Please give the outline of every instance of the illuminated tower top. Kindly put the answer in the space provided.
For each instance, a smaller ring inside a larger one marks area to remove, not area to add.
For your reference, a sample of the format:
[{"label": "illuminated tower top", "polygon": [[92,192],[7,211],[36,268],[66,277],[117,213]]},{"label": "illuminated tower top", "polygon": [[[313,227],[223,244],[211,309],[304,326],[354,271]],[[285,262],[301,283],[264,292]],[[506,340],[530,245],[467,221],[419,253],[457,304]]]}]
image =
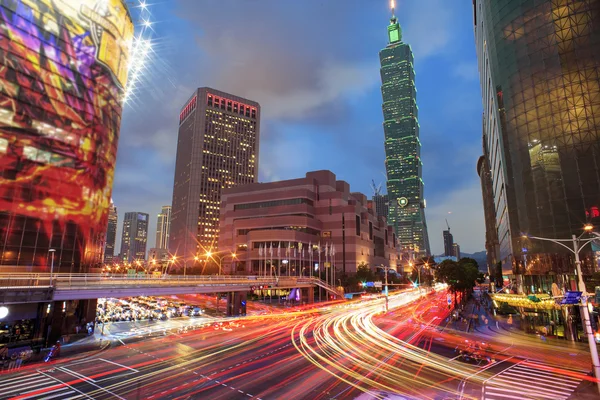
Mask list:
[{"label": "illuminated tower top", "polygon": [[395,1],[391,0],[391,4],[392,16],[390,19],[390,24],[388,27],[388,34],[389,44],[393,44],[402,41],[402,33],[400,25],[397,20],[395,16]]}]

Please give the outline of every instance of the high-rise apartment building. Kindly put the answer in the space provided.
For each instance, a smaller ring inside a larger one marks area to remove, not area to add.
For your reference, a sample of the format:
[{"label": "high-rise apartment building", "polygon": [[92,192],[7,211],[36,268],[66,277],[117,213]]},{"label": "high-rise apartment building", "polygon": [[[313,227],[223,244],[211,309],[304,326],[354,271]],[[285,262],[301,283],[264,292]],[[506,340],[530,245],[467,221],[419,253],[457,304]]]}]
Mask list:
[{"label": "high-rise apartment building", "polygon": [[443,232],[444,252],[444,256],[452,256],[454,255],[453,248],[454,241],[453,240],[453,236],[451,232],[450,233],[450,228],[448,225],[448,230],[444,230]]},{"label": "high-rise apartment building", "polygon": [[392,9],[392,16],[388,29],[388,45],[379,53],[381,66],[381,70],[385,143],[387,179],[387,189],[389,200],[388,222],[393,225],[398,239],[402,259],[406,262],[410,259],[430,254],[425,214],[424,184],[422,178],[422,162],[420,156],[421,144],[419,140],[418,108],[416,98],[415,76],[413,55],[410,45],[403,42],[401,29]]},{"label": "high-rise apartment building", "polygon": [[169,249],[169,240],[171,217],[171,206],[162,206],[161,214],[158,214],[157,222],[156,235],[156,239],[155,248],[160,249]]},{"label": "high-rise apartment building", "polygon": [[118,217],[117,209],[111,199],[111,205],[109,210],[107,230],[106,233],[106,239],[104,255],[104,263],[108,264],[113,262],[116,240],[117,231]]},{"label": "high-rise apartment building", "polygon": [[170,252],[180,259],[187,260],[192,259],[196,255],[216,250],[219,233],[219,215],[221,203],[221,189],[256,182],[258,171],[260,119],[260,105],[256,102],[206,87],[198,89],[186,103],[180,112],[177,152],[174,182],[169,247]]},{"label": "high-rise apartment building", "polygon": [[144,260],[146,256],[146,251],[148,231],[149,214],[138,212],[127,212],[124,217],[121,244],[120,257],[123,262],[130,262],[134,260]]},{"label": "high-rise apartment building", "polygon": [[[474,5],[474,24],[483,102],[483,126],[484,154],[489,167],[495,214],[494,221],[489,221],[486,230],[497,230],[499,257],[505,274],[516,274],[519,281],[521,274],[547,275],[547,271],[554,271],[553,277],[572,273],[574,269],[573,258],[569,251],[550,242],[523,239],[523,233],[548,238],[570,238],[581,233],[585,222],[600,225],[600,167],[600,50],[600,2],[584,0],[507,0],[503,1],[475,0]],[[583,272],[592,271],[593,257],[584,254],[589,247],[581,253]]]}]

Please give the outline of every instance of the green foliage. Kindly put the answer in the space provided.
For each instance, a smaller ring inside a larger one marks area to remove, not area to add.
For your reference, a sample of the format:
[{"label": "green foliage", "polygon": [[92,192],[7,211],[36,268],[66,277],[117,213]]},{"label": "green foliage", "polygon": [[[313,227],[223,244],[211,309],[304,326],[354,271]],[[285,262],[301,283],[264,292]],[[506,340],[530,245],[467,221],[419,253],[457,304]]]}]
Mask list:
[{"label": "green foliage", "polygon": [[451,291],[454,292],[467,292],[472,290],[475,283],[482,275],[478,269],[476,260],[465,258],[457,262],[450,260],[445,260],[437,266],[436,277],[438,280],[448,284]]},{"label": "green foliage", "polygon": [[357,271],[356,276],[359,280],[363,282],[374,281],[376,277],[375,276],[375,275],[371,270],[368,264],[364,262],[361,262],[357,267]]}]

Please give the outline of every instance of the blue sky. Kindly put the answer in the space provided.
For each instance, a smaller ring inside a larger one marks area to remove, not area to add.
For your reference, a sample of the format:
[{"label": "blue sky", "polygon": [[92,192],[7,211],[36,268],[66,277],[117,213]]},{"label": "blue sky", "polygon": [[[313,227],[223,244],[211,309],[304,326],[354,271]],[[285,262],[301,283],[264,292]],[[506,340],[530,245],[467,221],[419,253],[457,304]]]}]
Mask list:
[{"label": "blue sky", "polygon": [[[208,86],[258,101],[262,108],[259,180],[263,182],[300,177],[310,170],[329,169],[351,185],[350,189],[372,195],[371,179],[379,183],[385,180],[384,154],[378,53],[386,44],[390,12],[386,0],[301,0],[165,0],[149,3],[153,18],[155,50],[144,85],[140,87],[133,102],[126,105],[123,117],[113,197],[121,218],[125,211],[149,212],[151,216],[148,248],[153,246],[156,218],[161,206],[171,203],[179,109],[196,87]],[[475,164],[481,152],[481,100],[472,22],[470,1],[425,0],[400,0],[396,13],[403,30],[404,39],[414,50],[426,201],[426,213],[432,250],[436,255],[443,252],[442,232],[447,218],[455,238],[465,253],[484,250],[484,228],[481,193]]]}]

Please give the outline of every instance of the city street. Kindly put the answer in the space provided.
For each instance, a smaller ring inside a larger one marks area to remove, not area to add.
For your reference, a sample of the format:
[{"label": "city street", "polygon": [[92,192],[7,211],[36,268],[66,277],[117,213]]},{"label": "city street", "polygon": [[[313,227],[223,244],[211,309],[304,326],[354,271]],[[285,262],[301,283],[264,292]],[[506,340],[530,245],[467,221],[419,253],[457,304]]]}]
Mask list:
[{"label": "city street", "polygon": [[[479,398],[494,399],[529,398],[533,399],[586,398],[572,396],[585,377],[584,371],[558,368],[553,362],[557,354],[540,357],[523,358],[503,347],[504,334],[491,339],[495,363],[480,365],[468,363],[458,360],[454,350],[456,340],[482,340],[475,334],[465,334],[443,328],[449,312],[445,306],[445,293],[431,294],[418,301],[418,292],[412,291],[390,297],[390,306],[398,308],[384,316],[382,298],[365,302],[338,303],[291,312],[283,312],[207,324],[187,333],[173,333],[140,341],[135,335],[122,336],[112,347],[88,358],[65,358],[46,364],[31,365],[0,377],[0,398],[15,399],[59,399],[76,398],[111,399],[260,398],[265,399],[394,398],[390,394],[419,399]],[[585,354],[571,356],[585,365]],[[524,343],[532,352],[536,350],[531,343]]]}]

